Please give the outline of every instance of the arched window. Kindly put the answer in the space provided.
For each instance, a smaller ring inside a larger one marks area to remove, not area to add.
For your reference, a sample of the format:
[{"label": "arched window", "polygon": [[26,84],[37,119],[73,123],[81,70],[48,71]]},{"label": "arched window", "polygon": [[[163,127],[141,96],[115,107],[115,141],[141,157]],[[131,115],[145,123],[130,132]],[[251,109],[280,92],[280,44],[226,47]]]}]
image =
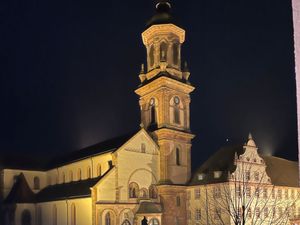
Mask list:
[{"label": "arched window", "polygon": [[101,164],[98,164],[97,167],[97,176],[101,176]]},{"label": "arched window", "polygon": [[153,218],[149,221],[149,225],[159,225],[159,220],[155,218]]},{"label": "arched window", "polygon": [[35,190],[39,190],[40,188],[40,182],[39,177],[36,177],[35,175],[34,180],[34,188]]},{"label": "arched window", "polygon": [[141,146],[141,152],[144,153],[146,152],[146,147],[145,143],[142,143]]},{"label": "arched window", "polygon": [[180,124],[180,110],[179,108],[180,100],[176,95],[174,98],[174,123],[179,124]]},{"label": "arched window", "polygon": [[65,183],[65,174],[66,173],[62,172],[62,183]]},{"label": "arched window", "polygon": [[78,175],[78,180],[81,180],[82,176],[81,173],[82,175],[81,170],[82,169],[78,169],[78,172],[77,177]]},{"label": "arched window", "polygon": [[173,49],[173,63],[174,65],[178,65],[179,59],[179,45],[178,43],[174,43],[172,47]]},{"label": "arched window", "polygon": [[139,187],[137,183],[133,182],[129,184],[129,198],[137,198],[139,193]]},{"label": "arched window", "polygon": [[76,225],[76,208],[74,202],[71,206],[71,225]]},{"label": "arched window", "polygon": [[176,165],[180,165],[180,150],[177,146],[176,151]]},{"label": "arched window", "polygon": [[148,195],[147,190],[148,189],[143,188],[138,192],[140,192],[139,195],[140,193],[140,198],[146,199]]},{"label": "arched window", "polygon": [[167,51],[168,47],[166,43],[164,42],[162,42],[160,46],[160,61],[167,61]]},{"label": "arched window", "polygon": [[152,184],[149,188],[149,197],[153,199],[156,199],[157,197],[157,190],[155,186],[153,185]]},{"label": "arched window", "polygon": [[111,220],[111,214],[109,211],[107,214],[106,212],[105,219],[105,225],[112,225]]},{"label": "arched window", "polygon": [[73,180],[73,172],[71,170],[69,173],[69,181],[72,182]]},{"label": "arched window", "polygon": [[154,48],[153,44],[150,48],[149,55],[149,61],[150,67],[153,67],[154,63]]},{"label": "arched window", "polygon": [[89,166],[87,169],[87,179],[91,178],[91,168]]},{"label": "arched window", "polygon": [[154,98],[151,98],[150,101],[150,124],[156,124],[156,115],[155,102]]},{"label": "arched window", "polygon": [[56,205],[53,205],[53,214],[52,218],[53,222],[53,225],[57,225],[57,209]]},{"label": "arched window", "polygon": [[25,209],[22,213],[21,218],[21,224],[24,225],[31,225],[31,214],[29,210]]}]

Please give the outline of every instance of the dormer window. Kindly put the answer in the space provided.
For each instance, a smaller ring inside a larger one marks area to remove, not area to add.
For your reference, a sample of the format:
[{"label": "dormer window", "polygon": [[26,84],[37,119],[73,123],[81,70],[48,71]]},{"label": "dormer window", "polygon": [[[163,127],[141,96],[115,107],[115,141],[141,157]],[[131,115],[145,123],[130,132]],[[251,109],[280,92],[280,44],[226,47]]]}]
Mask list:
[{"label": "dormer window", "polygon": [[222,171],[214,171],[214,178],[217,179],[221,177],[222,173]]},{"label": "dormer window", "polygon": [[205,175],[202,173],[200,174],[198,174],[198,179],[199,181],[204,179]]}]

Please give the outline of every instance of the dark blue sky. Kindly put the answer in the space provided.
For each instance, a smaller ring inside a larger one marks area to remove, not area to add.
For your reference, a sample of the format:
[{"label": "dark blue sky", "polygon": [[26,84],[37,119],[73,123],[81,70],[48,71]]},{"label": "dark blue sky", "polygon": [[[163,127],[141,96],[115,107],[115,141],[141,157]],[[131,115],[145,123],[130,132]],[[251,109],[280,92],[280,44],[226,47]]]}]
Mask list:
[{"label": "dark blue sky", "polygon": [[[40,155],[49,156],[78,149],[95,143],[139,128],[140,120],[138,98],[133,92],[139,83],[138,75],[141,63],[145,62],[146,57],[140,34],[144,30],[145,24],[154,12],[154,1],[131,0],[99,1],[24,1],[13,0],[0,4],[0,51],[1,57],[0,98],[1,102],[0,121],[0,154],[15,153],[26,155]],[[244,142],[250,130],[262,152],[272,152],[287,159],[297,160],[297,141],[296,110],[291,1],[273,0],[230,0],[202,0],[196,1],[172,0],[173,11],[187,32],[182,58],[188,61],[191,72],[191,81],[196,88],[192,96],[191,111],[191,122],[192,130],[196,135],[193,147],[193,165],[198,164],[206,159],[229,139],[230,144]]]}]

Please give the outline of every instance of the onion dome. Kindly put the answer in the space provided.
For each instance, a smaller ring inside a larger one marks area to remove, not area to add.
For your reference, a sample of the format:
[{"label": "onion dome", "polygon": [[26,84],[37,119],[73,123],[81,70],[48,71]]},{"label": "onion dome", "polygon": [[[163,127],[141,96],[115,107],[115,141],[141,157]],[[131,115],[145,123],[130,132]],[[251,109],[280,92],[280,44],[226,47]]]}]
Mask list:
[{"label": "onion dome", "polygon": [[162,24],[170,24],[168,23],[176,24],[176,22],[174,18],[171,13],[171,5],[169,1],[170,0],[160,0],[156,5],[156,11],[155,13],[150,20],[146,23],[146,27],[148,28],[153,25]]}]

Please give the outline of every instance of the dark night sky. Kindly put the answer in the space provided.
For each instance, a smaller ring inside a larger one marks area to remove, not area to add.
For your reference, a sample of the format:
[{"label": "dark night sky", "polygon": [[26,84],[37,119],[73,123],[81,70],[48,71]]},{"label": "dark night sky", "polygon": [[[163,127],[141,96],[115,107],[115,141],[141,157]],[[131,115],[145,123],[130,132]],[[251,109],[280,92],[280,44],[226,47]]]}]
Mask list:
[{"label": "dark night sky", "polygon": [[[15,153],[26,155],[39,155],[50,156],[63,152],[75,150],[95,143],[140,128],[138,98],[133,91],[139,83],[138,75],[141,63],[145,62],[146,57],[140,34],[144,30],[145,24],[154,12],[154,1],[131,0],[99,1],[24,1],[13,0],[0,4],[0,51],[1,57],[0,98],[1,102],[0,119],[0,154]],[[191,111],[191,119],[192,131],[197,135],[193,143],[193,166],[202,162],[229,139],[230,144],[244,142],[250,130],[262,152],[268,152],[297,161],[297,142],[296,109],[291,2],[281,0],[214,0],[182,1],[172,0],[173,11],[187,32],[187,37],[182,56],[188,62],[191,72],[191,81],[196,88],[192,96]]]}]

